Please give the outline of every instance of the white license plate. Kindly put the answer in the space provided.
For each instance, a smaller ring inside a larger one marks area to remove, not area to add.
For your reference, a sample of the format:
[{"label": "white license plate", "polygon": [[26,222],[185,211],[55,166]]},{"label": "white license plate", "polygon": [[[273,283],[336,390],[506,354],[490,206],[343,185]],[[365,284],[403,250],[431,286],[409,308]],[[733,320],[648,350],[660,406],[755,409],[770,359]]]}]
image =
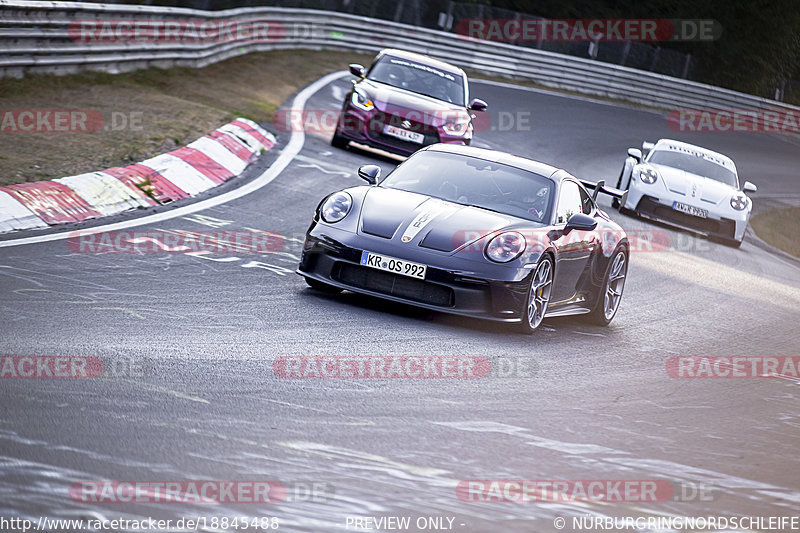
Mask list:
[{"label": "white license plate", "polygon": [[396,138],[421,144],[424,142],[424,135],[420,133],[414,132],[400,128],[395,127],[390,125],[385,125],[383,130],[384,134],[396,137]]},{"label": "white license plate", "polygon": [[381,255],[363,250],[360,264],[365,266],[414,278],[424,280],[426,274],[427,266],[387,256]]},{"label": "white license plate", "polygon": [[699,208],[678,202],[677,201],[673,203],[673,209],[694,216],[702,218],[708,218],[708,211],[704,209]]}]

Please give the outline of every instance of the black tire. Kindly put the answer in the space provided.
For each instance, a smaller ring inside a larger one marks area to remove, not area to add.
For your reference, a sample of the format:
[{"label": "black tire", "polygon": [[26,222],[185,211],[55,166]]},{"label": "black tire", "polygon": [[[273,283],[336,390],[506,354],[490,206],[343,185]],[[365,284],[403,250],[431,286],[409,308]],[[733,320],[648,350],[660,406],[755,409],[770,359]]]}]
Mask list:
[{"label": "black tire", "polygon": [[304,277],[306,283],[313,289],[322,292],[330,294],[336,294],[341,293],[343,289],[319,281],[308,277]]},{"label": "black tire", "polygon": [[[532,273],[525,300],[522,305],[520,313],[521,320],[519,326],[520,332],[524,334],[531,334],[541,325],[548,307],[551,294],[554,277],[554,263],[552,257],[546,254],[541,259]],[[541,291],[536,305],[532,297],[536,283]],[[541,274],[543,269],[547,269],[547,274],[542,277]],[[531,310],[533,304],[536,309]]]},{"label": "black tire", "polygon": [[[626,248],[620,247],[614,251],[609,262],[608,267],[605,273],[603,283],[596,303],[593,309],[586,317],[591,323],[602,326],[608,326],[616,315],[621,301],[628,269],[628,254]],[[616,263],[621,255],[622,259],[622,276],[620,280],[614,280],[618,282],[613,291],[618,292],[617,302],[611,302],[613,305],[613,311],[609,313],[608,308],[609,303],[607,299],[609,288],[610,279],[616,268]]]},{"label": "black tire", "polygon": [[349,140],[347,138],[340,134],[338,128],[334,132],[333,136],[331,140],[331,145],[336,148],[342,149],[346,149],[349,144]]}]

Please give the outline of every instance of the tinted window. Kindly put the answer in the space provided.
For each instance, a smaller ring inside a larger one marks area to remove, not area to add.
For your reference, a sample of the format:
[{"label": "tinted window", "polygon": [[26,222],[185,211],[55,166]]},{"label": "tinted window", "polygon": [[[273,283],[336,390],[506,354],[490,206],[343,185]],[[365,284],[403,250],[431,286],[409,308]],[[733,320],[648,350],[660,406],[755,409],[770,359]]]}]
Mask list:
[{"label": "tinted window", "polygon": [[388,56],[384,56],[373,65],[367,75],[367,79],[418,93],[461,106],[465,106],[464,81],[460,74],[456,74],[404,59]]},{"label": "tinted window", "polygon": [[738,181],[734,173],[721,165],[713,161],[701,156],[668,150],[659,150],[651,153],[648,158],[649,163],[659,164],[679,169],[694,174],[722,182],[733,187],[738,188]]},{"label": "tinted window", "polygon": [[414,192],[466,205],[471,205],[538,222],[549,221],[552,210],[554,183],[547,177],[514,167],[486,160],[463,155],[430,151],[422,151],[414,155],[399,166],[381,182],[381,186]]},{"label": "tinted window", "polygon": [[583,207],[580,189],[574,181],[563,181],[559,196],[556,224],[565,224],[572,215],[583,212]]}]

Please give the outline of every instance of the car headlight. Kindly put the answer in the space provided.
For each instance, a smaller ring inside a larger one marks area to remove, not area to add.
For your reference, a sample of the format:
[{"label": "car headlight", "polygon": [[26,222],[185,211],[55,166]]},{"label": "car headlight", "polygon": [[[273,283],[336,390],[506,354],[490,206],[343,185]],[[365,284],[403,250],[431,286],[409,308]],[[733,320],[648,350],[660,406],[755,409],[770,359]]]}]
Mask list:
[{"label": "car headlight", "polygon": [[742,194],[734,194],[730,200],[730,204],[732,208],[738,211],[742,211],[747,207],[748,203],[748,199],[746,195]]},{"label": "car headlight", "polygon": [[639,176],[642,182],[649,184],[652,184],[656,182],[658,178],[658,172],[651,167],[644,167],[639,169]]},{"label": "car headlight", "polygon": [[356,89],[353,93],[351,98],[352,104],[358,108],[366,111],[370,111],[374,108],[374,104],[366,94],[360,90]]},{"label": "car headlight", "polygon": [[467,114],[456,118],[447,119],[442,126],[443,130],[449,135],[458,136],[463,136],[467,132],[470,122],[470,118]]},{"label": "car headlight", "polygon": [[494,237],[488,244],[485,251],[486,257],[494,262],[505,263],[513,260],[520,256],[525,249],[526,243],[524,236],[517,232],[504,232]]},{"label": "car headlight", "polygon": [[346,192],[341,191],[333,194],[326,199],[320,210],[320,214],[323,220],[328,223],[336,223],[343,219],[349,212],[352,206],[352,197]]}]

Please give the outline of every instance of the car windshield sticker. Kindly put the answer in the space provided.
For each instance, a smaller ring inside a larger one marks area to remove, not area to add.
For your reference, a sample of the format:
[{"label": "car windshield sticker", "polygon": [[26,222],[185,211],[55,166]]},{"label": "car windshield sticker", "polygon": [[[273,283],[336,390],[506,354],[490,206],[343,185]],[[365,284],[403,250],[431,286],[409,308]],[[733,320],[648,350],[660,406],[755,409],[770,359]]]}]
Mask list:
[{"label": "car windshield sticker", "polygon": [[415,68],[419,70],[423,70],[427,72],[432,73],[441,77],[447,79],[451,81],[455,81],[455,77],[451,74],[441,71],[425,65],[410,62],[398,59],[391,58],[390,61],[394,64]]},{"label": "car windshield sticker", "polygon": [[726,161],[720,159],[708,153],[703,152],[698,150],[693,150],[685,147],[667,144],[665,148],[671,151],[684,153],[688,155],[692,155],[696,157],[704,159],[717,164],[726,168],[730,168]]}]

